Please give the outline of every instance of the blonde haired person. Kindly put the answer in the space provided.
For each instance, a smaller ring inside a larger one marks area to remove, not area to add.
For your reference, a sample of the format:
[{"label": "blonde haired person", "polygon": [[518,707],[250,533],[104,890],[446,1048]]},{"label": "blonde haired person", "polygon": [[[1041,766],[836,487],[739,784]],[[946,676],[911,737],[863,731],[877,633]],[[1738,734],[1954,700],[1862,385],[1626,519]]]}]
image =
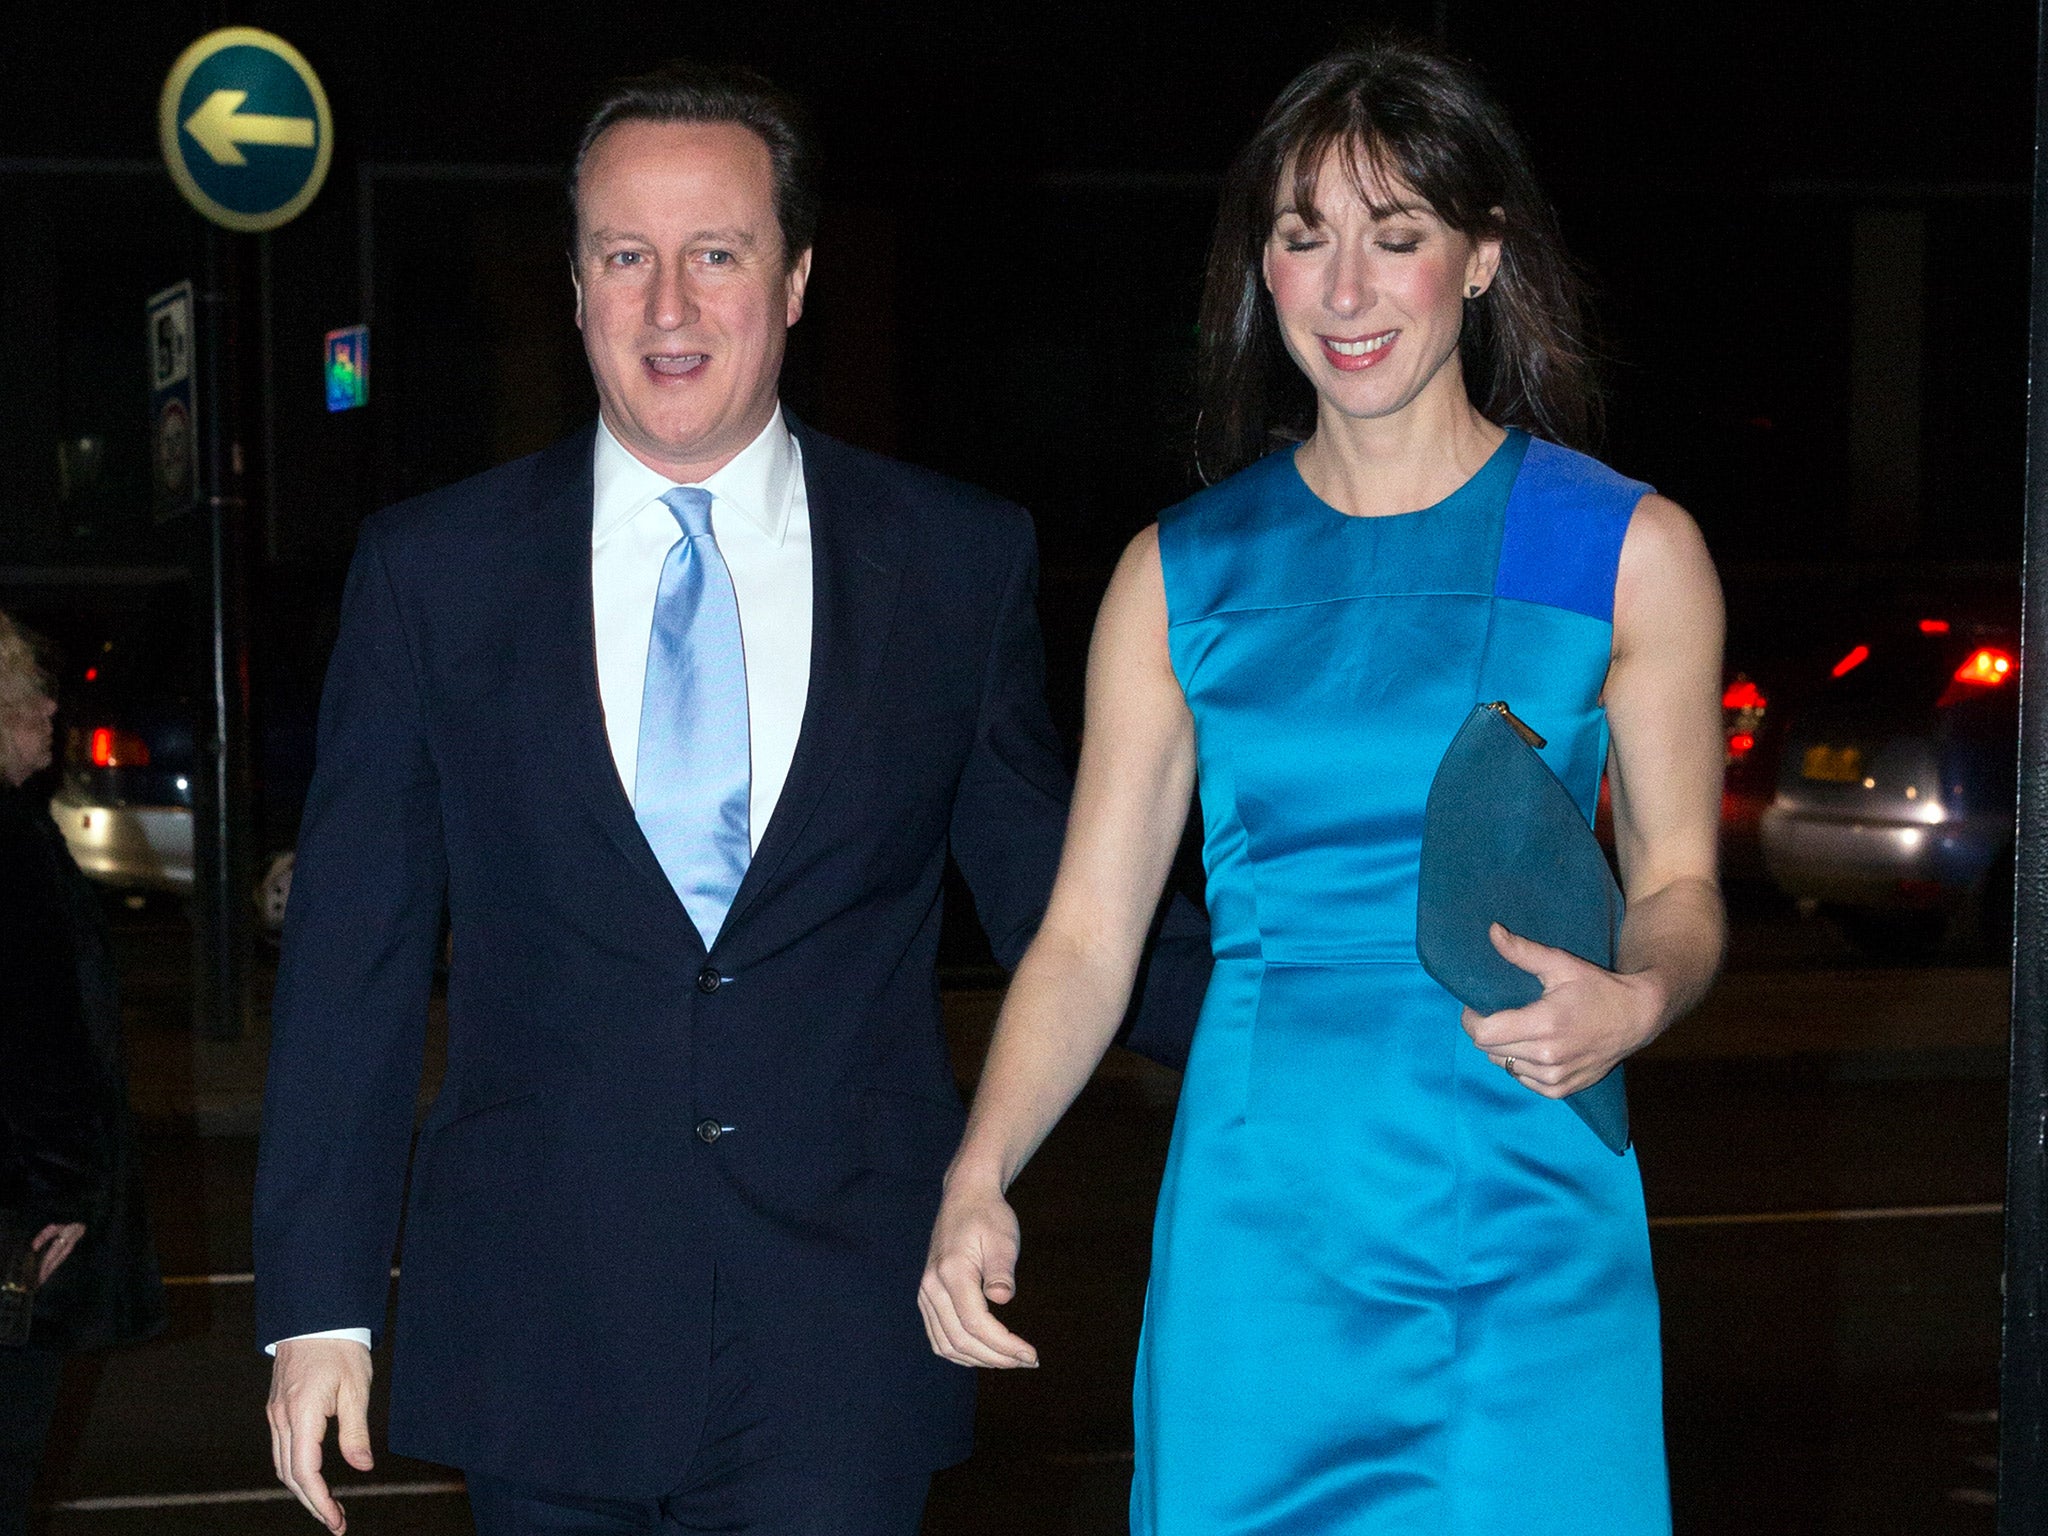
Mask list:
[{"label": "blonde haired person", "polygon": [[72,861],[34,781],[53,762],[54,689],[30,638],[9,616],[0,613],[0,993],[0,1214],[33,1228],[42,1282],[26,1347],[0,1346],[0,1536],[26,1532],[30,1501],[67,1353],[139,1341],[163,1326],[162,1292],[144,1218],[127,1113],[114,972],[98,898]]}]

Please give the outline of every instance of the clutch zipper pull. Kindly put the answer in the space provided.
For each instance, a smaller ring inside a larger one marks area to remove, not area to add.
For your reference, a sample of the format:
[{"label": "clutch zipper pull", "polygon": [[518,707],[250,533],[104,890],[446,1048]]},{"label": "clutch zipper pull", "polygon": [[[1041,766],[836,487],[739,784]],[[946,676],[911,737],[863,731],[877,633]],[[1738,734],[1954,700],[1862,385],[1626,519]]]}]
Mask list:
[{"label": "clutch zipper pull", "polygon": [[1531,727],[1514,714],[1505,701],[1493,701],[1483,706],[1502,717],[1505,721],[1525,743],[1533,749],[1540,750],[1547,746],[1546,740]]}]

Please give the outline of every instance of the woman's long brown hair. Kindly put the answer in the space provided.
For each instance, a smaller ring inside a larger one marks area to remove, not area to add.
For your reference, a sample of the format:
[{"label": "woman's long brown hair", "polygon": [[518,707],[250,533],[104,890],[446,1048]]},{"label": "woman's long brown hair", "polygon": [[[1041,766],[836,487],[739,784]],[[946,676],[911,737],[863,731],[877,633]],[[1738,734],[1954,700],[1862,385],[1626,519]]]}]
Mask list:
[{"label": "woman's long brown hair", "polygon": [[1411,41],[1383,39],[1337,51],[1311,66],[1284,91],[1227,176],[1201,303],[1195,469],[1210,484],[1254,462],[1282,441],[1304,439],[1315,424],[1315,392],[1285,351],[1261,266],[1283,176],[1292,175],[1292,205],[1313,228],[1321,222],[1313,203],[1316,176],[1333,148],[1343,148],[1354,186],[1378,212],[1396,186],[1413,190],[1451,227],[1474,238],[1501,240],[1500,268],[1484,295],[1467,303],[1459,345],[1467,389],[1476,407],[1491,420],[1575,447],[1593,446],[1603,413],[1584,325],[1582,286],[1518,133],[1469,67]]}]

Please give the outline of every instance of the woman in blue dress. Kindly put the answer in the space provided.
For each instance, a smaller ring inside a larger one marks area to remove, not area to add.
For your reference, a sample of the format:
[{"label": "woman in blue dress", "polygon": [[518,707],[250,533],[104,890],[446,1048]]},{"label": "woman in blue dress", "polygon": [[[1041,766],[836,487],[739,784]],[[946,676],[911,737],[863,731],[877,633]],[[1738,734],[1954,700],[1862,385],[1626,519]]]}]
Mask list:
[{"label": "woman in blue dress", "polygon": [[[920,1300],[935,1349],[967,1366],[1035,1366],[1038,1356],[989,1310],[1013,1297],[1019,1230],[1003,1192],[1093,1070],[1119,1021],[1192,786],[1199,777],[1215,967],[1188,1064],[1158,1214],[1138,1371],[1132,1529],[1144,1536],[1647,1536],[1668,1531],[1657,1304],[1635,1154],[1615,1155],[1562,1102],[1648,1043],[1701,998],[1719,961],[1724,924],[1716,877],[1722,604],[1702,538],[1679,506],[1572,450],[1595,414],[1569,267],[1517,136],[1468,71],[1426,49],[1383,43],[1326,58],[1284,92],[1228,181],[1204,302],[1202,466],[1231,474],[1167,513],[1129,546],[1105,598],[1090,658],[1086,734],[1067,846],[1045,924],[1015,976],[938,1220]],[[1436,765],[1473,704],[1499,698],[1548,740],[1543,755],[1590,820],[1606,773],[1627,910],[1614,972],[1500,930],[1494,944],[1544,985],[1535,1004],[1485,1018],[1462,1008],[1418,963],[1414,928],[1422,809]]]}]

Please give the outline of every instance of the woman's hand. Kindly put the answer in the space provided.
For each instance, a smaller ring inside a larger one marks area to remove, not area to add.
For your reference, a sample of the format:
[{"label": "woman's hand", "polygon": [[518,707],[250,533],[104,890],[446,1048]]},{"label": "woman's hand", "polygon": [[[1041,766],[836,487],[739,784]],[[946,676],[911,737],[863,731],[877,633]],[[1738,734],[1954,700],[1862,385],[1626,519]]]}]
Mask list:
[{"label": "woman's hand", "polygon": [[957,1364],[995,1368],[1036,1367],[1036,1350],[1001,1324],[989,1309],[1013,1298],[1020,1227],[1004,1193],[1095,1070],[1125,1010],[1153,914],[1186,821],[1195,773],[1193,722],[1171,666],[1164,582],[1154,527],[1132,539],[1099,610],[1089,661],[1083,746],[1064,849],[1044,917],[1008,988],[960,1146],[947,1173],[918,1301],[934,1352]]},{"label": "woman's hand", "polygon": [[1613,972],[1493,926],[1490,937],[1500,954],[1541,981],[1544,993],[1534,1004],[1484,1017],[1465,1009],[1463,1025],[1476,1044],[1537,1094],[1558,1099],[1591,1086],[1698,1003],[1719,967],[1726,923],[1716,876],[1724,746],[1719,705],[1723,614],[1718,580],[1697,526],[1678,505],[1651,493],[1637,505],[1624,541],[1615,593],[1614,650],[1603,698],[1612,732],[1608,777],[1618,861],[1627,904]]},{"label": "woman's hand", "polygon": [[1489,932],[1497,951],[1511,963],[1536,976],[1543,986],[1543,996],[1527,1006],[1486,1016],[1466,1007],[1461,1020],[1468,1034],[1496,1066],[1503,1066],[1533,1092],[1557,1100],[1597,1083],[1619,1063],[1655,1038],[1668,1022],[1669,998],[1655,971],[1619,975],[1560,950],[1514,935],[1496,922]]},{"label": "woman's hand", "polygon": [[38,1283],[45,1284],[82,1241],[87,1227],[81,1223],[50,1224],[43,1228],[32,1241],[31,1248],[42,1255]]},{"label": "woman's hand", "polygon": [[970,1188],[950,1184],[935,1225],[918,1299],[931,1345],[939,1356],[960,1365],[996,1368],[1036,1367],[1036,1349],[998,1322],[989,1305],[1007,1303],[1015,1294],[1014,1272],[1020,1248],[1020,1229],[1013,1210],[993,1183]]}]

